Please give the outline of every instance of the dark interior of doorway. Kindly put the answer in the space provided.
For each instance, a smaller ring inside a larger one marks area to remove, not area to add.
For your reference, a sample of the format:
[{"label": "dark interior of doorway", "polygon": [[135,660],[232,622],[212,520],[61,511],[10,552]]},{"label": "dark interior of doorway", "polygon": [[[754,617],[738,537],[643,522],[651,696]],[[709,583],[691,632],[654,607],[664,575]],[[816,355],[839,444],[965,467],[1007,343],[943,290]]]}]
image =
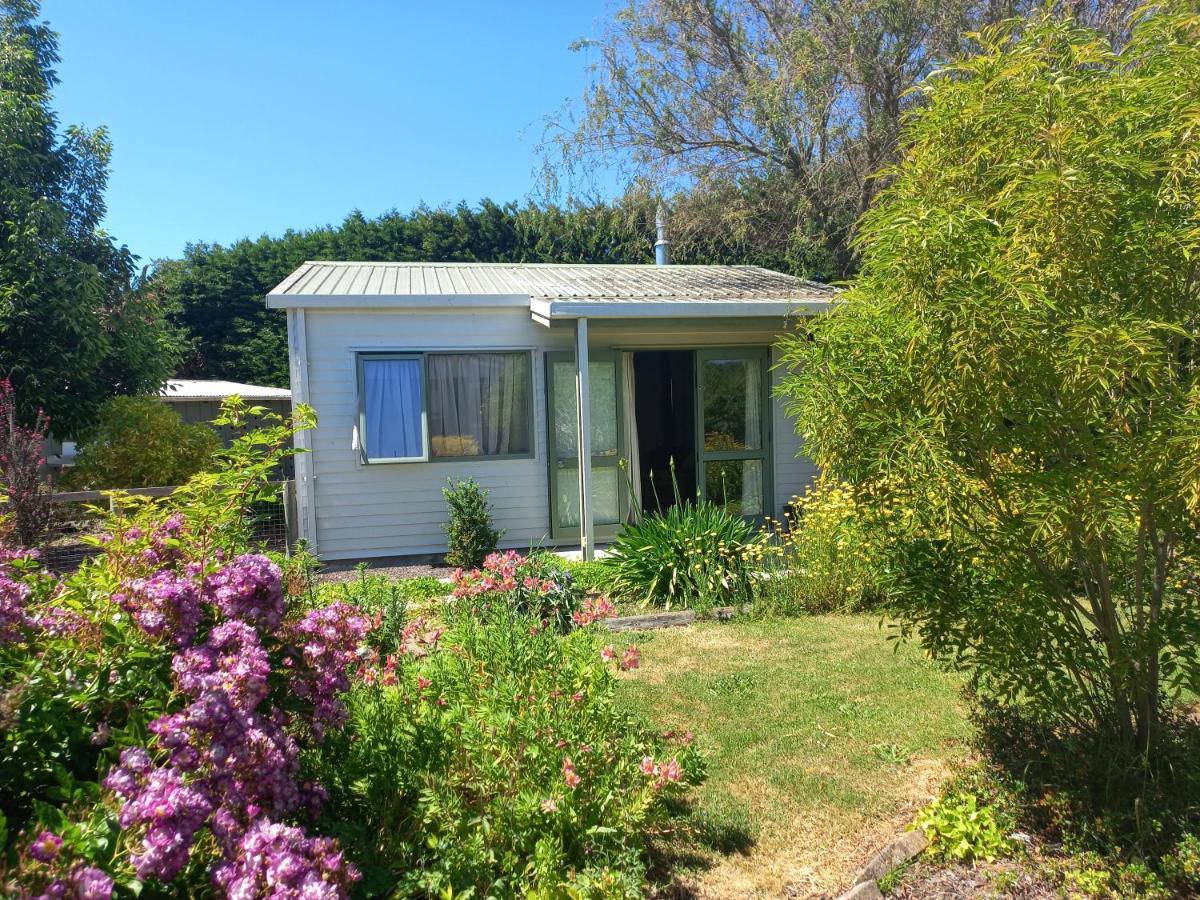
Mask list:
[{"label": "dark interior of doorway", "polygon": [[694,497],[697,489],[697,466],[695,412],[695,364],[693,351],[639,351],[634,353],[634,380],[635,408],[643,508],[648,511],[665,510],[676,502],[670,468],[671,459],[675,464],[675,476],[680,498],[686,500]]}]

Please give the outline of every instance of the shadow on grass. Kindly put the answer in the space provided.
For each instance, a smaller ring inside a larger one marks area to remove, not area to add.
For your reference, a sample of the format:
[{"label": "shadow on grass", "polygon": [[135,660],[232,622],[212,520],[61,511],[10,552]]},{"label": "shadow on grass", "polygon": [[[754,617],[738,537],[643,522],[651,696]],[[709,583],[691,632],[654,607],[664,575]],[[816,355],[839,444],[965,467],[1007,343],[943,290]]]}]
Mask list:
[{"label": "shadow on grass", "polygon": [[998,789],[1019,806],[1022,822],[1045,838],[1075,850],[1095,852],[1115,862],[1144,861],[1154,868],[1171,866],[1169,859],[1185,836],[1200,834],[1200,720],[1195,709],[1179,709],[1165,716],[1154,757],[1149,760],[1096,734],[1066,733],[1043,726],[1012,709],[978,704],[973,717],[976,727],[978,748],[996,773]]},{"label": "shadow on grass", "polygon": [[650,883],[657,887],[656,896],[675,898],[688,898],[696,896],[693,890],[684,880],[690,875],[696,875],[716,865],[722,857],[749,854],[756,842],[758,829],[748,811],[725,798],[719,807],[707,807],[685,800],[675,800],[671,813],[684,822],[677,831],[654,843],[651,850]]}]

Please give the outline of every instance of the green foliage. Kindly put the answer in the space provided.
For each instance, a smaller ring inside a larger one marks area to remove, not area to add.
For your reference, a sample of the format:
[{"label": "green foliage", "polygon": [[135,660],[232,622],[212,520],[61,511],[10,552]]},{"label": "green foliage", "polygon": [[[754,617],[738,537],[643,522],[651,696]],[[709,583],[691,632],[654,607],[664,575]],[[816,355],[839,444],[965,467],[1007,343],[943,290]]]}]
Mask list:
[{"label": "green foliage", "polygon": [[749,599],[752,563],[745,550],[753,538],[753,529],[744,519],[705,499],[697,498],[675,504],[666,510],[645,515],[641,520],[622,529],[602,562],[608,573],[608,586],[614,597],[664,608],[703,608],[744,602]]},{"label": "green foliage", "polygon": [[493,528],[488,491],[480,487],[472,478],[449,482],[443,493],[448,509],[449,521],[444,527],[447,535],[448,549],[444,559],[447,565],[459,567],[477,567],[483,564],[485,557],[495,551],[503,532]]},{"label": "green foliage", "polygon": [[882,557],[878,544],[880,537],[870,526],[852,488],[823,478],[814,487],[792,501],[793,509],[786,528],[768,527],[762,539],[750,549],[766,577],[754,581],[754,610],[766,614],[789,614],[860,610],[877,604],[880,599],[880,574],[878,570]]},{"label": "green foliage", "polygon": [[468,614],[454,616],[446,633],[429,637],[416,653],[402,654],[349,695],[350,723],[318,754],[310,755],[310,774],[330,790],[323,826],[338,834],[363,869],[365,891],[404,897],[453,896],[521,896],[643,897],[648,835],[670,824],[687,787],[704,779],[703,760],[694,749],[650,732],[614,700],[615,680],[601,658],[600,638],[587,628],[561,638],[529,618],[499,608],[486,624]]},{"label": "green foliage", "polygon": [[600,558],[592,561],[564,559],[554,555],[553,560],[554,564],[569,573],[582,591],[587,594],[604,594],[608,592],[611,570]]},{"label": "green foliage", "polygon": [[996,811],[993,807],[980,804],[974,794],[952,794],[938,799],[921,811],[915,821],[915,826],[924,832],[930,843],[930,852],[945,859],[954,861],[993,860],[1008,853],[1012,848],[1000,825]]},{"label": "green foliage", "polygon": [[[569,104],[547,129],[548,160],[559,180],[590,175],[596,162],[612,165],[658,191],[681,184],[689,193],[673,202],[673,231],[696,241],[738,246],[738,262],[762,264],[825,280],[850,276],[859,263],[852,239],[858,218],[871,207],[883,183],[874,175],[899,157],[898,136],[902,115],[918,103],[911,92],[939,64],[970,49],[972,32],[1002,17],[1037,12],[1042,0],[1013,0],[1000,4],[977,0],[818,0],[801,3],[761,3],[754,0],[710,0],[700,5],[669,0],[625,0],[595,38],[578,44],[591,49],[591,77],[580,108]],[[1087,16],[1121,37],[1135,0],[1092,0],[1086,3],[1052,3],[1047,8]]]},{"label": "green foliage", "polygon": [[99,410],[97,424],[83,435],[76,466],[65,474],[60,483],[62,487],[72,489],[117,489],[178,485],[212,464],[220,443],[215,431],[203,424],[184,424],[178,412],[153,397],[112,397]]},{"label": "green foliage", "polygon": [[1184,835],[1178,842],[1173,850],[1162,858],[1161,866],[1168,883],[1181,892],[1200,893],[1200,839],[1190,833]]},{"label": "green foliage", "polygon": [[1200,20],[1193,2],[1171,2],[1150,7],[1119,54],[1090,30],[1040,17],[982,32],[977,56],[948,67],[923,85],[923,106],[908,119],[902,162],[862,227],[863,269],[838,309],[786,344],[783,393],[814,458],[825,471],[856,486],[889,536],[886,588],[895,613],[932,653],[971,672],[980,693],[1018,705],[1055,727],[1096,732],[1152,753],[1163,703],[1200,684],[1200,632],[1195,575],[1200,544],[1194,476],[1200,428],[1200,288],[1195,261],[1200,251],[1200,156],[1194,140],[1195,97],[1200,89]]},{"label": "green foliage", "polygon": [[158,264],[149,282],[149,291],[170,313],[171,321],[185,333],[190,347],[181,375],[286,386],[288,382],[285,317],[264,307],[261,297],[306,260],[338,259],[416,261],[563,262],[652,262],[653,206],[648,202],[621,208],[604,204],[557,206],[498,204],[486,199],[474,208],[463,203],[453,208],[418,208],[409,213],[392,211],[372,220],[354,211],[340,225],[239,242],[230,246],[199,244],[188,246],[183,258]]},{"label": "green foliage", "polygon": [[134,257],[101,229],[111,146],[106,131],[69,127],[61,133],[49,101],[57,80],[53,68],[58,59],[57,37],[41,19],[36,0],[15,0],[0,7],[0,329],[0,372],[11,380],[22,403],[22,419],[31,423],[40,408],[49,416],[54,434],[68,437],[91,422],[100,404],[111,394],[156,391],[174,367],[173,341],[157,302],[133,283]]}]

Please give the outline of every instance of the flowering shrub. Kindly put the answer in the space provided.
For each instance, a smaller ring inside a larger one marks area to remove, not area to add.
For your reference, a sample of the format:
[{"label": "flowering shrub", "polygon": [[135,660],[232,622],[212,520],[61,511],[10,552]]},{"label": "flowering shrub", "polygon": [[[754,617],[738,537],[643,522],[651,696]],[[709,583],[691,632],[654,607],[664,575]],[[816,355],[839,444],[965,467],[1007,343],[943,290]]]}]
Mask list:
[{"label": "flowering shrub", "polygon": [[794,498],[786,526],[769,520],[761,539],[747,546],[744,553],[752,564],[771,576],[755,583],[755,608],[761,612],[791,614],[861,609],[877,602],[881,596],[879,568],[881,558],[876,529],[872,526],[873,518],[853,489],[837,482],[822,479],[811,489]]},{"label": "flowering shrub", "polygon": [[0,862],[0,882],[6,895],[96,898],[146,882],[175,883],[170,890],[187,895],[211,890],[231,896],[340,897],[359,876],[332,838],[311,836],[303,824],[319,813],[325,789],[300,778],[300,755],[345,721],[344,693],[369,626],[368,618],[344,602],[307,609],[289,605],[279,565],[262,555],[246,551],[238,518],[256,493],[292,429],[283,426],[235,444],[224,471],[204,476],[204,485],[181,492],[186,505],[172,512],[152,501],[118,500],[98,556],[62,580],[39,570],[29,558],[13,552],[0,556],[0,715],[6,740],[0,744],[0,811],[10,844]]},{"label": "flowering shrub", "polygon": [[39,410],[32,428],[21,425],[18,414],[18,403],[9,378],[0,379],[0,489],[5,499],[6,516],[19,544],[23,546],[33,546],[44,533],[50,522],[49,487],[40,475],[40,467],[45,461],[42,455],[42,447],[49,429],[49,419]]},{"label": "flowering shrub", "polygon": [[306,753],[307,774],[330,791],[321,830],[337,835],[363,869],[364,889],[403,896],[644,896],[646,836],[670,830],[685,790],[703,780],[704,766],[688,735],[670,738],[651,731],[615,701],[615,669],[636,667],[639,657],[636,647],[603,646],[597,629],[580,628],[562,637],[508,606],[498,604],[484,621],[467,609],[453,612],[444,632],[416,619],[405,628],[412,638],[399,653],[368,658],[362,682],[348,694],[349,721],[343,730],[330,734],[322,753]]},{"label": "flowering shrub", "polygon": [[557,565],[547,556],[525,557],[513,550],[491,553],[485,558],[482,568],[468,571],[456,570],[453,577],[453,597],[475,610],[476,614],[486,618],[497,608],[504,608],[538,619],[542,626],[565,634],[576,623],[575,615],[583,608],[583,593],[570,573]]}]

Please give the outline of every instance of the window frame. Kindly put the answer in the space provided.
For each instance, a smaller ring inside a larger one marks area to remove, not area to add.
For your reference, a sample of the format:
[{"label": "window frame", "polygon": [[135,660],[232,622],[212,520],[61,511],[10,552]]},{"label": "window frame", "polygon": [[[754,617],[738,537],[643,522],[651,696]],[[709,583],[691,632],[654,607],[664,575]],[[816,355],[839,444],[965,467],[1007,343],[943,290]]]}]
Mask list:
[{"label": "window frame", "polygon": [[[360,461],[366,465],[446,462],[455,463],[537,459],[536,435],[537,410],[535,405],[536,389],[534,382],[534,350],[523,348],[498,349],[484,348],[395,351],[355,350],[358,379],[358,414]],[[524,357],[526,368],[528,420],[526,424],[528,451],[523,453],[438,456],[432,455],[432,437],[429,425],[429,382],[428,359],[434,356],[460,356],[511,355]],[[421,366],[421,398],[423,455],[419,457],[369,459],[366,446],[365,387],[362,361],[369,359],[419,359]]]},{"label": "window frame", "polygon": [[[357,414],[359,437],[359,449],[360,461],[367,465],[402,463],[427,462],[429,458],[428,408],[426,390],[427,375],[423,354],[410,352],[356,353],[357,389],[358,393]],[[366,401],[365,384],[365,363],[365,361],[383,361],[398,360],[418,362],[420,375],[419,384],[419,403],[421,411],[421,431],[422,455],[406,457],[370,457],[367,442]]]}]

